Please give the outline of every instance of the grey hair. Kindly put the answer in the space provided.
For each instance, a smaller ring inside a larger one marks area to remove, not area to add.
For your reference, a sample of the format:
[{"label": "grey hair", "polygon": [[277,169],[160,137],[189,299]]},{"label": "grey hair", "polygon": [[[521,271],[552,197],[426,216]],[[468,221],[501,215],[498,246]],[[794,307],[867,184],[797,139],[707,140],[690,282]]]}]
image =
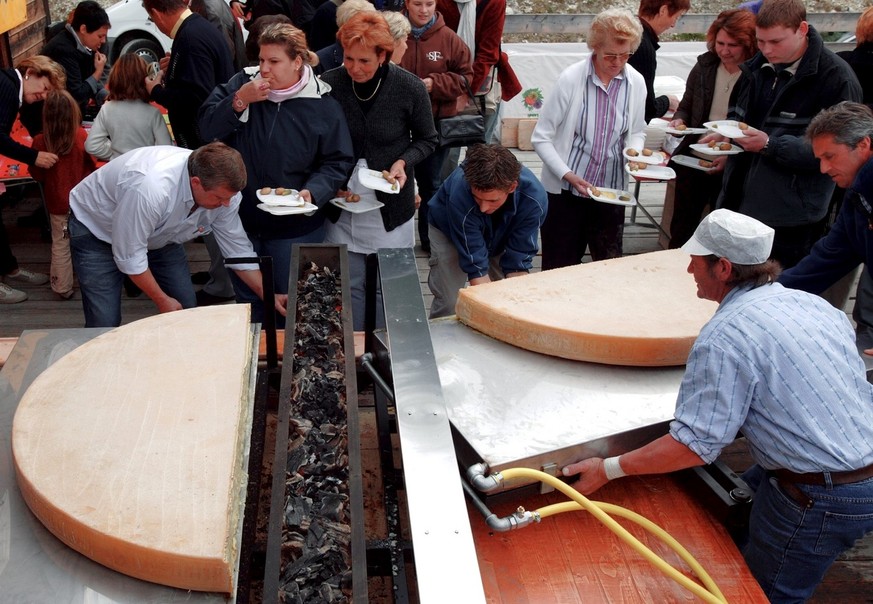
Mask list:
[{"label": "grey hair", "polygon": [[608,39],[614,39],[618,41],[630,41],[631,51],[635,52],[640,45],[643,29],[638,18],[627,9],[619,8],[609,8],[597,14],[592,22],[587,38],[587,44],[594,51],[601,49]]},{"label": "grey hair", "polygon": [[867,136],[873,141],[873,110],[863,104],[847,101],[843,101],[829,108],[823,110],[813,118],[806,131],[806,137],[810,141],[822,136],[831,135],[836,143],[845,145],[853,149]]},{"label": "grey hair", "polygon": [[403,14],[399,12],[390,10],[382,10],[381,13],[387,22],[392,36],[396,42],[407,37],[411,32],[411,25],[407,17]]}]

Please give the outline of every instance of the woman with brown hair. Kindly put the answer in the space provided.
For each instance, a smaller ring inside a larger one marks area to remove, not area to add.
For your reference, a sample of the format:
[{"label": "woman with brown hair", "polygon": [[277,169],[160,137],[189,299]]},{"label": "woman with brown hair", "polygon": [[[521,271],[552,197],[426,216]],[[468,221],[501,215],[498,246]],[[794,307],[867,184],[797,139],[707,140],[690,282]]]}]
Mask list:
[{"label": "woman with brown hair", "polygon": [[[35,150],[14,140],[11,135],[12,130],[22,106],[43,101],[50,91],[64,88],[66,77],[61,66],[45,56],[37,55],[21,61],[16,69],[0,69],[0,154],[30,166],[50,168],[59,160],[55,153]],[[0,278],[9,283],[40,285],[49,281],[46,275],[20,269],[10,247],[5,228],[0,218]],[[27,294],[0,282],[0,304],[18,303],[27,299]]]},{"label": "woman with brown hair", "polygon": [[[720,13],[707,32],[707,52],[700,55],[687,80],[685,93],[669,125],[674,128],[681,126],[700,128],[705,122],[725,119],[733,90],[741,75],[740,65],[757,53],[755,15],[746,9],[732,9]],[[713,157],[700,155],[702,159],[712,162],[712,169],[705,171],[673,163],[676,174],[673,217],[670,226],[670,249],[679,248],[689,239],[702,219],[707,206],[713,208],[722,186],[722,178],[726,156]],[[686,135],[673,155],[680,155],[699,139],[700,135]]]},{"label": "woman with brown hair", "polygon": [[[311,68],[317,59],[307,46],[303,32],[290,24],[275,24],[265,28],[259,36],[259,67],[247,67],[224,84],[217,86],[200,109],[200,130],[205,140],[220,140],[239,151],[245,163],[248,177],[239,214],[247,234],[257,254],[273,257],[274,281],[278,293],[288,293],[292,243],[322,243],[325,232],[325,213],[322,209],[345,183],[352,168],[352,145],[343,111],[337,101],[329,96],[330,87],[316,77]],[[279,216],[259,209],[258,190],[265,187],[298,190],[302,199],[318,207],[314,213]],[[261,322],[263,314],[261,299],[244,283],[232,274],[237,301],[253,303],[252,322]]]},{"label": "woman with brown hair", "polygon": [[[418,77],[390,62],[395,43],[385,18],[377,12],[363,12],[355,15],[339,29],[338,38],[344,50],[344,66],[325,73],[323,79],[332,87],[335,98],[340,102],[349,125],[358,167],[348,186],[365,200],[385,204],[377,210],[360,213],[342,212],[336,222],[328,227],[327,241],[348,244],[353,304],[353,320],[356,331],[364,328],[365,257],[381,248],[414,247],[415,194],[412,175],[415,166],[429,156],[436,149],[437,137],[432,115],[430,99],[424,83]],[[383,173],[398,186],[396,193],[367,189],[359,184],[357,173],[368,169]],[[377,312],[377,324],[381,324],[383,313]]]},{"label": "woman with brown hair", "polygon": [[89,132],[85,147],[86,151],[99,159],[108,161],[136,148],[158,145],[172,145],[172,140],[163,116],[159,110],[149,103],[149,95],[145,85],[149,65],[139,56],[131,52],[120,57],[113,66],[108,79],[109,96],[107,101],[101,108]]}]

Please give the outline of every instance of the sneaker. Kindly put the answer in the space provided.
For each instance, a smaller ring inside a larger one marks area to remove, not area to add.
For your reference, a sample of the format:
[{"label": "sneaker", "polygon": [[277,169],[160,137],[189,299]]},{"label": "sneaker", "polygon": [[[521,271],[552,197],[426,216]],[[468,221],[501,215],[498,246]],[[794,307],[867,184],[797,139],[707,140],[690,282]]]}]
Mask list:
[{"label": "sneaker", "polygon": [[49,279],[48,275],[34,272],[23,269],[19,269],[18,274],[6,274],[4,280],[8,283],[31,285],[42,285],[48,283]]},{"label": "sneaker", "polygon": [[28,297],[26,293],[12,288],[0,282],[0,304],[10,304],[19,303],[25,301]]}]

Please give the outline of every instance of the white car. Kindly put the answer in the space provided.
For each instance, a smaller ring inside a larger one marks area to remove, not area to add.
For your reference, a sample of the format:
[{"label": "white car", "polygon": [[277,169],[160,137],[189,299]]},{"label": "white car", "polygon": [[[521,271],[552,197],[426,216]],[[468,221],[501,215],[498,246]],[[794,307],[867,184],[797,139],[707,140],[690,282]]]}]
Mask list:
[{"label": "white car", "polygon": [[[132,52],[142,56],[148,64],[157,61],[171,50],[172,40],[159,31],[155,24],[151,21],[142,5],[142,0],[122,0],[106,9],[111,25],[107,36],[106,51],[110,63],[114,63],[120,55]],[[244,38],[248,32],[243,28]]]},{"label": "white car", "polygon": [[120,55],[133,52],[143,57],[148,64],[157,61],[171,50],[172,40],[160,32],[156,26],[150,19],[142,5],[142,0],[122,0],[106,9],[111,25],[107,38],[107,54],[110,63],[114,63]]}]

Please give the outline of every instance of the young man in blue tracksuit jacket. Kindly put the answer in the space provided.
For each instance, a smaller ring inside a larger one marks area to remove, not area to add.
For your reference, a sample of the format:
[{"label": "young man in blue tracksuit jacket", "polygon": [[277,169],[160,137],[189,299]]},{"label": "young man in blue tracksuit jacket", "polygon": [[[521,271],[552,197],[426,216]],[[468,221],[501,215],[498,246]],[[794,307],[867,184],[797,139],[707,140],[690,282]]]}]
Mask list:
[{"label": "young man in blue tracksuit jacket", "polygon": [[467,281],[473,286],[503,278],[525,275],[530,271],[533,259],[538,251],[538,232],[546,216],[548,203],[546,191],[530,170],[522,166],[510,151],[498,145],[477,145],[469,148],[465,161],[446,180],[428,204],[428,216],[431,251],[428,285],[434,296],[430,318],[453,315],[459,291]]}]

